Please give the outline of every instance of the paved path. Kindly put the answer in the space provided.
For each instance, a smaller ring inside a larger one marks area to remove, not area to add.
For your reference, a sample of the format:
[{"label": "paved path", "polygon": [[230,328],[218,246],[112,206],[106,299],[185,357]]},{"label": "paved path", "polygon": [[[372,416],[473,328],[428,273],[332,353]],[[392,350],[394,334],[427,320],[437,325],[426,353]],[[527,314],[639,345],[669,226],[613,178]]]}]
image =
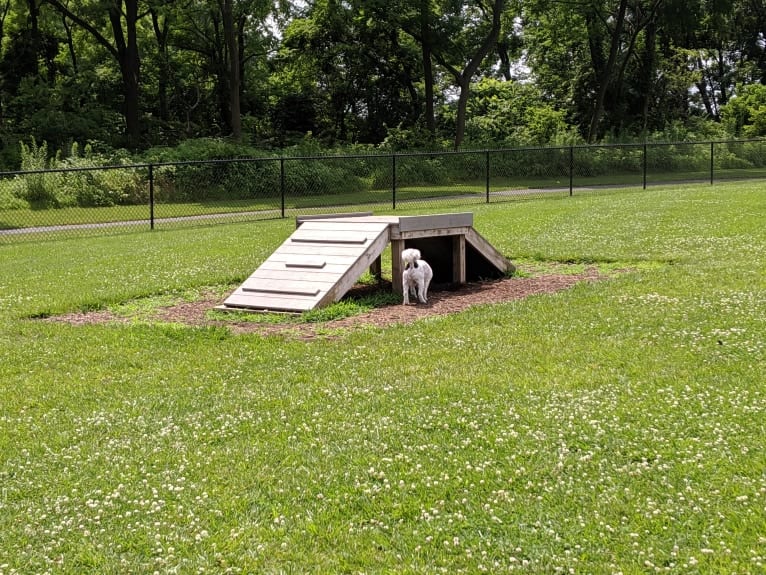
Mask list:
[{"label": "paved path", "polygon": [[[0,237],[30,234],[41,234],[83,230],[88,230],[116,228],[127,228],[143,226],[149,229],[151,220],[147,219],[111,222],[68,224],[16,228],[0,229]],[[281,218],[281,209],[277,208],[268,210],[218,213],[187,216],[157,218],[153,219],[155,224],[169,224],[189,221],[224,220],[235,220],[239,218],[247,218],[256,217],[260,219]],[[490,197],[531,196],[559,193],[569,193],[569,187],[563,188],[520,189],[495,191],[490,193]],[[486,197],[484,192],[480,193],[450,196],[436,196],[432,198],[435,204],[440,199],[448,200],[463,199],[480,199]],[[397,200],[397,205],[423,202],[423,199]],[[321,210],[335,211],[349,206],[322,206]],[[306,211],[313,211],[319,208],[306,208]],[[579,192],[591,188],[578,188]],[[294,207],[289,211],[295,211]]]}]

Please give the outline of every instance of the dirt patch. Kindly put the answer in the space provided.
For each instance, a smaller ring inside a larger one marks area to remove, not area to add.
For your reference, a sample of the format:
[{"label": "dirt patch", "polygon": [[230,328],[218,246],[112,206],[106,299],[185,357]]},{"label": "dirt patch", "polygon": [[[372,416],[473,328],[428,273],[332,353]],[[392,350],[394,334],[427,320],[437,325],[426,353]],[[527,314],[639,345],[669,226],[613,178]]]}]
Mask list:
[{"label": "dirt patch", "polygon": [[[430,292],[428,303],[405,306],[398,304],[382,306],[361,314],[340,319],[311,323],[295,321],[282,322],[246,321],[233,314],[230,319],[210,318],[208,312],[221,303],[220,294],[203,294],[198,300],[181,302],[168,306],[159,307],[141,315],[140,321],[169,322],[193,326],[222,326],[237,334],[254,333],[264,335],[282,335],[304,339],[312,339],[320,334],[369,326],[382,327],[394,324],[406,324],[420,319],[459,312],[476,305],[498,303],[521,299],[532,295],[559,292],[583,281],[594,281],[605,278],[594,267],[580,273],[543,274],[532,277],[515,277],[483,282],[469,283],[452,289]],[[139,319],[134,316],[119,314],[104,310],[74,313],[47,318],[47,321],[63,322],[74,325],[110,323],[133,323]],[[352,297],[370,287],[359,287],[348,294]]]}]

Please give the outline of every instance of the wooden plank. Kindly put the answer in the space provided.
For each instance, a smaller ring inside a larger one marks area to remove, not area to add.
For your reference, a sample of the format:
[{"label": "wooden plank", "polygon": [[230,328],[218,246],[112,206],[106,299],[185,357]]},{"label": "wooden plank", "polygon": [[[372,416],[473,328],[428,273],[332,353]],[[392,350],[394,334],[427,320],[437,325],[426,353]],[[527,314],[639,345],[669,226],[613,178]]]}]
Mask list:
[{"label": "wooden plank", "polygon": [[322,261],[327,266],[333,264],[342,264],[348,261],[353,261],[357,256],[365,250],[358,246],[336,246],[334,251],[326,246],[309,246],[297,244],[297,245],[288,246],[273,254],[266,260],[262,263],[274,263],[283,266],[287,263],[300,264],[306,263],[310,264],[319,265]]},{"label": "wooden plank", "polygon": [[344,232],[326,232],[321,235],[313,235],[297,236],[291,237],[291,242],[297,243],[320,244],[355,244],[362,245],[366,244],[368,239],[366,235],[361,234],[354,232],[350,233]]},{"label": "wooden plank", "polygon": [[[313,221],[304,223],[225,301],[223,305],[244,308],[259,308],[283,311],[303,311],[338,300],[353,286],[364,271],[378,261],[389,240],[389,222],[379,222],[338,230],[334,222],[324,223]],[[356,239],[357,243],[336,242],[326,243],[328,238],[338,240]],[[321,240],[301,243],[300,239]],[[365,242],[359,242],[360,234]]]},{"label": "wooden plank", "polygon": [[391,239],[391,246],[392,270],[392,284],[393,292],[396,294],[402,295],[403,291],[402,280],[403,265],[402,264],[401,254],[404,248],[405,244],[404,240],[398,239]]},{"label": "wooden plank", "polygon": [[[281,247],[278,254],[273,254],[281,256],[286,255],[320,256],[328,258],[334,256],[345,256],[356,257],[366,249],[364,245],[316,244],[297,243]],[[285,260],[288,258],[281,258]]]},{"label": "wooden plank", "polygon": [[458,227],[438,229],[429,229],[406,231],[397,230],[395,227],[392,227],[391,234],[391,239],[412,239],[432,237],[442,237],[456,235],[464,235],[472,228],[468,227]]},{"label": "wooden plank", "polygon": [[416,231],[421,230],[438,230],[450,228],[465,227],[471,227],[473,224],[473,215],[470,211],[463,213],[456,213],[418,216],[404,216],[400,217],[398,226],[400,232]]},{"label": "wooden plank", "polygon": [[466,281],[466,250],[465,235],[453,236],[452,244],[453,268],[453,282],[460,284],[464,284]]},{"label": "wooden plank", "polygon": [[325,267],[327,263],[325,258],[296,257],[284,262],[284,266],[290,268],[300,268],[321,269]]},{"label": "wooden plank", "polygon": [[333,277],[340,277],[348,266],[339,266],[336,270],[329,272],[325,269],[316,270],[298,269],[266,269],[259,267],[250,277],[245,280],[244,285],[252,281],[260,281],[274,279],[283,279],[287,277],[293,277],[298,278],[302,281],[311,281],[322,282],[333,281]]},{"label": "wooden plank", "polygon": [[298,295],[311,297],[315,297],[319,294],[320,290],[316,285],[309,284],[307,285],[303,282],[294,282],[280,281],[277,283],[263,283],[258,285],[258,287],[241,287],[242,291],[249,294],[262,294],[260,293],[275,294]]},{"label": "wooden plank", "polygon": [[378,224],[382,223],[387,224],[397,224],[399,220],[399,216],[384,216],[380,215],[374,216],[363,216],[339,220],[325,219],[318,219],[304,222],[308,224],[315,223],[340,223],[341,225],[345,225],[345,223],[352,223],[356,224],[360,223],[371,224]]},{"label": "wooden plank", "polygon": [[338,231],[362,231],[376,234],[392,224],[388,222],[365,222],[357,220],[340,220],[336,221],[315,221],[303,223],[299,229],[301,232],[310,231],[318,231],[322,232],[327,230]]},{"label": "wooden plank", "polygon": [[322,268],[287,267],[282,263],[270,264],[265,263],[256,270],[251,277],[270,277],[274,274],[278,274],[281,278],[286,272],[298,274],[307,277],[316,276],[317,278],[324,277],[330,277],[336,275],[340,276],[347,268],[349,264],[329,264]]},{"label": "wooden plank", "polygon": [[329,289],[341,274],[328,274],[323,277],[308,279],[304,279],[304,274],[298,273],[284,273],[280,276],[276,277],[264,277],[259,274],[252,276],[243,282],[241,288],[251,292],[258,291],[261,287],[271,292],[277,291],[280,286],[287,290],[292,290],[292,293],[306,293],[313,292],[315,287],[320,290],[325,290]]},{"label": "wooden plank", "polygon": [[348,213],[322,214],[300,215],[296,216],[296,227],[300,226],[307,221],[321,219],[334,219],[354,218],[368,216],[372,216],[374,212],[350,212]]},{"label": "wooden plank", "polygon": [[224,306],[228,308],[237,308],[250,309],[257,308],[262,310],[287,311],[307,311],[314,308],[316,303],[314,298],[283,297],[269,296],[264,295],[256,297],[248,296],[243,296],[236,294],[231,296],[224,302]]}]

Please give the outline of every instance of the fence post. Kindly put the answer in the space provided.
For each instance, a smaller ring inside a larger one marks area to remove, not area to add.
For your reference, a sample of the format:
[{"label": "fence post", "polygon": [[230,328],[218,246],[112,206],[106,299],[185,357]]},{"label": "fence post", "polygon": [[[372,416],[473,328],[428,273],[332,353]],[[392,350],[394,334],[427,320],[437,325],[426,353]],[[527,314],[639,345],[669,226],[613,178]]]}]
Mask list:
[{"label": "fence post", "polygon": [[149,164],[149,192],[150,230],[154,230],[154,223],[155,218],[154,213],[154,185],[153,164]]},{"label": "fence post", "polygon": [[490,152],[487,148],[486,153],[486,160],[485,164],[486,174],[486,203],[490,203]]},{"label": "fence post", "polygon": [[571,197],[573,194],[573,183],[574,161],[574,146],[570,144],[569,151],[569,196]]},{"label": "fence post", "polygon": [[284,157],[280,157],[280,184],[281,212],[281,217],[285,219],[285,166]]},{"label": "fence post", "polygon": [[643,174],[642,175],[643,189],[646,190],[647,184],[647,164],[648,166],[647,157],[647,143],[644,141],[643,148],[642,170]]},{"label": "fence post", "polygon": [[396,154],[392,153],[392,201],[392,209],[395,210],[396,208]]},{"label": "fence post", "polygon": [[714,143],[712,140],[710,143],[710,184],[713,185],[714,181]]}]

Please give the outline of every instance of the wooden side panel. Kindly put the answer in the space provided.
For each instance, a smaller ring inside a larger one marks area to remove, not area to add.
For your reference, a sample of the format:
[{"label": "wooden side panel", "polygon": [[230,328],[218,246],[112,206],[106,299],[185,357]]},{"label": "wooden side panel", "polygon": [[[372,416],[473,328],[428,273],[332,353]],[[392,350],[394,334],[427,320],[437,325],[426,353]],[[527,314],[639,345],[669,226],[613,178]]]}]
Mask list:
[{"label": "wooden side panel", "polygon": [[387,246],[389,241],[388,234],[384,233],[379,236],[369,247],[347,270],[334,284],[320,300],[318,305],[322,306],[339,300],[355,284],[358,279],[364,272],[377,259]]},{"label": "wooden side panel", "polygon": [[421,230],[449,230],[450,228],[469,227],[473,226],[473,215],[470,211],[465,213],[456,213],[418,216],[404,216],[399,218],[399,230],[401,233]]},{"label": "wooden side panel", "polygon": [[499,270],[504,273],[509,273],[515,270],[515,266],[489,243],[487,240],[472,228],[465,236],[466,241],[486,259]]},{"label": "wooden side panel", "polygon": [[395,239],[412,239],[438,237],[442,237],[456,235],[464,235],[472,228],[468,227],[456,227],[452,228],[415,230],[403,231],[395,229],[392,229],[391,237]]}]

